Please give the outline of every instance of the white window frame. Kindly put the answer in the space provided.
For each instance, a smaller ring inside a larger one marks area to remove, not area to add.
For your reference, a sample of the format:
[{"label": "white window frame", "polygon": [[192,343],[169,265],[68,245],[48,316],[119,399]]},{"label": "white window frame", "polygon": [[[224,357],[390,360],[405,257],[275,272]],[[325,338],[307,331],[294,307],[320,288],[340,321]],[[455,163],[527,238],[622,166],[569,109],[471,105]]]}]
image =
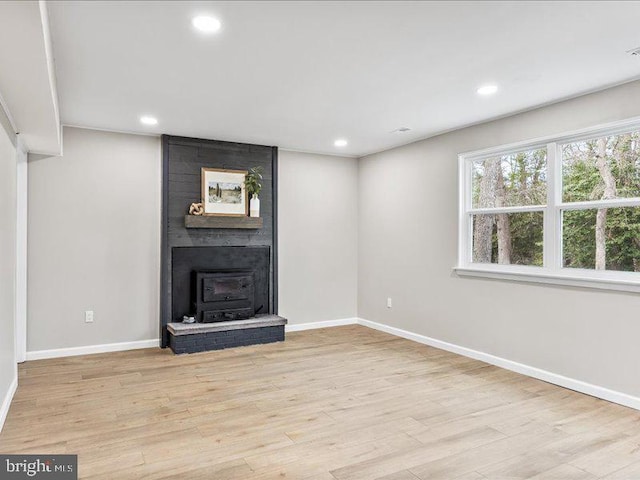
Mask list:
[{"label": "white window frame", "polygon": [[[562,180],[561,145],[568,143],[640,130],[640,116],[624,120],[566,133],[459,154],[459,218],[458,263],[454,269],[459,275],[506,280],[553,284],[621,291],[640,292],[640,272],[601,271],[562,267],[562,211],[622,207],[640,207],[640,197],[566,203],[562,201]],[[488,208],[472,208],[472,163],[490,157],[501,156],[541,148],[547,148],[547,205]],[[543,266],[484,264],[472,262],[473,229],[472,224],[473,215],[486,214],[530,212],[543,211]]]}]

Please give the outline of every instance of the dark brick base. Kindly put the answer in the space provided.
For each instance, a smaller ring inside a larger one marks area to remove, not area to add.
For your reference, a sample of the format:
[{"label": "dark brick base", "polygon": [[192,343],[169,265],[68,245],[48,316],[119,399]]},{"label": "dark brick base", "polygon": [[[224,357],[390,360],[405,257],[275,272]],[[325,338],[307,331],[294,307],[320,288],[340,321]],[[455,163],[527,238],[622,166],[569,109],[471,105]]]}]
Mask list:
[{"label": "dark brick base", "polygon": [[169,332],[169,346],[175,354],[192,353],[258,344],[266,344],[285,340],[284,325],[273,326],[212,332],[183,335],[174,335]]}]

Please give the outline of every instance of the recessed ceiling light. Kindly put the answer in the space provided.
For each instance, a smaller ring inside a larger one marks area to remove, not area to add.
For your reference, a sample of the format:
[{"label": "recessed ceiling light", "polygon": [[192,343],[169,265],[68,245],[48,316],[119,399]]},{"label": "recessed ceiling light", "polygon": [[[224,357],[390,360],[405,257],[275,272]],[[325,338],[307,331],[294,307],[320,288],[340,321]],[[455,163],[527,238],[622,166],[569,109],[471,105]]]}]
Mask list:
[{"label": "recessed ceiling light", "polygon": [[640,56],[640,47],[633,49],[627,51],[627,53],[633,56]]},{"label": "recessed ceiling light", "polygon": [[499,88],[495,85],[486,85],[482,86],[477,89],[477,93],[480,95],[491,95],[496,93],[498,89]]},{"label": "recessed ceiling light", "polygon": [[334,146],[339,147],[344,147],[348,145],[348,143],[346,139],[338,139],[334,141]]},{"label": "recessed ceiling light", "polygon": [[158,121],[155,117],[149,116],[141,116],[140,118],[140,122],[145,125],[157,125]]},{"label": "recessed ceiling light", "polygon": [[192,25],[197,29],[202,32],[207,33],[214,33],[221,29],[221,22],[217,19],[213,17],[209,16],[197,16],[192,19]]}]

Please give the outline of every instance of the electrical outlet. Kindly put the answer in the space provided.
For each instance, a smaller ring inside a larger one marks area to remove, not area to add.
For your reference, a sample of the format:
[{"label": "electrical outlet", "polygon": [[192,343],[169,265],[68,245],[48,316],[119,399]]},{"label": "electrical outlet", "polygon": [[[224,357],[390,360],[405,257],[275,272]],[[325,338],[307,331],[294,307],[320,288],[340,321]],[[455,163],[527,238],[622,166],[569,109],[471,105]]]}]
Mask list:
[{"label": "electrical outlet", "polygon": [[85,323],[93,323],[94,321],[94,311],[85,311]]},{"label": "electrical outlet", "polygon": [[387,308],[392,308],[392,298],[390,297],[388,298],[387,299]]}]

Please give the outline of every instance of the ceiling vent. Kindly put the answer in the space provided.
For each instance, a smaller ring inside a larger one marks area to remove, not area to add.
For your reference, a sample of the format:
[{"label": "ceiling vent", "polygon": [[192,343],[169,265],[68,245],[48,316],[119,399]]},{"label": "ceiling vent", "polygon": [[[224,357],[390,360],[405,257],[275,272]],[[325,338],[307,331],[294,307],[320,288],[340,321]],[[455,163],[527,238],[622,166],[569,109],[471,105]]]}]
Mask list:
[{"label": "ceiling vent", "polygon": [[640,57],[640,47],[637,47],[637,48],[629,50],[626,52],[630,55]]}]

